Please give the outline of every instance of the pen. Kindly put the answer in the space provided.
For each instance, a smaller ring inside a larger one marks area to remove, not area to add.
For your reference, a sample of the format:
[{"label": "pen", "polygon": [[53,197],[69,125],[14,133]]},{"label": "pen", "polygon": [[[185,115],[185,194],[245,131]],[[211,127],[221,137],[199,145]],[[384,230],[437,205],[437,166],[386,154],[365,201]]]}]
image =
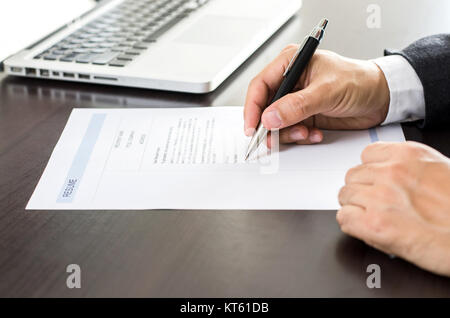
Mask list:
[{"label": "pen", "polygon": [[[322,19],[319,23],[308,36],[306,36],[299,48],[290,61],[283,75],[283,81],[269,105],[292,91],[292,90],[314,54],[324,35],[325,29],[328,23],[328,19]],[[246,161],[251,153],[256,150],[267,135],[268,131],[262,124],[260,120],[256,132],[253,136],[249,144],[245,158]]]}]

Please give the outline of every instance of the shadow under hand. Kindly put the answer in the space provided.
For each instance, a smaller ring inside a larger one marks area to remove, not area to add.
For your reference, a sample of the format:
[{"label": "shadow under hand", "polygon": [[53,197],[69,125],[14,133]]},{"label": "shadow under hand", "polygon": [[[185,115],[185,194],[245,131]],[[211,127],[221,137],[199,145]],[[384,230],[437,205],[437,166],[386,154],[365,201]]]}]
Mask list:
[{"label": "shadow under hand", "polygon": [[373,248],[361,241],[343,234],[336,244],[336,259],[341,264],[343,269],[363,284],[365,285],[367,278],[374,272],[366,270],[370,264],[375,264],[380,266],[381,288],[376,288],[370,289],[366,286],[366,291],[368,296],[379,297],[436,297],[443,294],[450,294],[450,278],[445,278],[426,271],[400,258],[388,255]]}]

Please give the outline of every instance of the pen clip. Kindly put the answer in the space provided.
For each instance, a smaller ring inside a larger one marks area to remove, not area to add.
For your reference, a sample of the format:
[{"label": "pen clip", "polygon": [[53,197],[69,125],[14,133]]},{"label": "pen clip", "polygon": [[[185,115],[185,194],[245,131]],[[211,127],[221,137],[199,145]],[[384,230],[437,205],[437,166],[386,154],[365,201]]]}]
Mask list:
[{"label": "pen clip", "polygon": [[284,73],[283,72],[283,77],[285,77],[287,75],[296,59],[301,51],[302,51],[305,45],[308,38],[308,35],[307,38],[306,36],[298,49],[295,53],[294,55],[291,59]]},{"label": "pen clip", "polygon": [[298,56],[303,49],[305,45],[308,38],[311,37],[315,39],[320,43],[323,37],[325,29],[326,28],[328,24],[328,20],[324,18],[319,23],[313,30],[309,36],[306,36],[300,46],[291,59],[283,75],[284,78],[287,75],[295,61]]}]

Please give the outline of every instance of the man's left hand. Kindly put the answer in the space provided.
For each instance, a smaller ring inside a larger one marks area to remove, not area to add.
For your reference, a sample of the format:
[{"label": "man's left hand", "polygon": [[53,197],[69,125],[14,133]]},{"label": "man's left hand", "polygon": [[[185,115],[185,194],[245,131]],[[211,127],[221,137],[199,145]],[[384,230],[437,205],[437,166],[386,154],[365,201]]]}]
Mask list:
[{"label": "man's left hand", "polygon": [[415,142],[395,143],[378,142],[368,146],[362,153],[362,164],[349,170],[346,176],[345,183],[339,194],[339,201],[342,207],[337,214],[337,220],[343,232],[360,239],[372,246],[387,253],[401,257],[427,270],[440,274],[450,276],[450,159],[429,147]]}]

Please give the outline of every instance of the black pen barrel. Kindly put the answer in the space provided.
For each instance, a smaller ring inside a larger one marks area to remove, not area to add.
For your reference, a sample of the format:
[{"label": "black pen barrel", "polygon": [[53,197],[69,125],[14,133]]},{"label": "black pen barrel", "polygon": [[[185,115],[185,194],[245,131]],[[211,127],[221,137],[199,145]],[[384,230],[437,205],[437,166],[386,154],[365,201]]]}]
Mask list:
[{"label": "black pen barrel", "polygon": [[320,42],[316,39],[312,37],[308,37],[303,48],[299,53],[290,69],[286,75],[270,104],[274,103],[276,101],[282,97],[292,92],[300,77],[306,68],[308,64],[315,52]]}]

